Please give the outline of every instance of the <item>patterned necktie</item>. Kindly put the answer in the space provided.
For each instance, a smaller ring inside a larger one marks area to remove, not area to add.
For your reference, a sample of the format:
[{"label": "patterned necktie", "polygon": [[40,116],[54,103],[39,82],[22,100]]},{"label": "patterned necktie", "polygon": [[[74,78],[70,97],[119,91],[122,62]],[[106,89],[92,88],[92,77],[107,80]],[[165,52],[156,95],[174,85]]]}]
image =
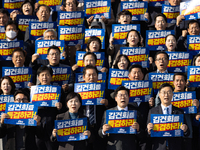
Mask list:
[{"label": "patterned necktie", "polygon": [[92,126],[95,122],[95,111],[94,113],[95,109],[94,107],[96,106],[92,105],[89,105],[89,117],[88,115],[90,123]]},{"label": "patterned necktie", "polygon": [[[167,108],[169,107],[165,108],[166,112],[166,114],[169,114],[169,108]],[[170,146],[169,145],[168,142],[168,138],[166,138],[166,147]]]}]

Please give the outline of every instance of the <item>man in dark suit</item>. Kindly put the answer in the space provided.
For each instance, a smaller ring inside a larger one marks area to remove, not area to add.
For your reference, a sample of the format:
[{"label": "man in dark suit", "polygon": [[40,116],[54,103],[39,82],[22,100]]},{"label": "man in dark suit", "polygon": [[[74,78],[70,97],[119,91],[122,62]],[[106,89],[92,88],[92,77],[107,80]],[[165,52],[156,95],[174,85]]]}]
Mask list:
[{"label": "man in dark suit", "polygon": [[[137,122],[136,122],[132,124],[132,128],[137,130],[137,134],[107,134],[106,131],[108,131],[111,127],[110,125],[106,124],[106,112],[104,112],[104,115],[102,121],[102,126],[99,130],[99,133],[100,137],[105,138],[107,141],[107,150],[134,150],[138,149],[137,147],[138,139],[139,137],[139,139],[143,137],[143,133],[144,133],[140,127],[140,120],[141,120],[139,111],[138,113],[137,111]],[[130,106],[128,106],[129,100],[129,89],[128,89],[123,86],[121,86],[116,89],[114,94],[115,98],[116,103],[117,101],[117,106],[110,109],[111,110],[126,110],[124,111],[131,110],[135,110]]]},{"label": "man in dark suit", "polygon": [[[171,102],[173,95],[173,89],[171,85],[167,83],[165,83],[161,85],[159,89],[159,96],[161,100],[161,105],[158,106],[151,109],[149,112],[147,123],[147,130],[149,135],[154,126],[151,122],[150,124],[151,114],[181,114],[185,113],[180,109],[172,105]],[[157,137],[155,138],[150,138],[149,144],[151,144],[153,150],[175,150],[181,150],[183,149],[182,144],[183,146],[183,139],[180,137],[176,137],[166,138],[162,137],[158,138]],[[183,130],[184,134],[184,136],[188,136],[190,132],[186,124],[182,124],[180,128]],[[167,111],[168,108],[168,113]]]},{"label": "man in dark suit", "polygon": [[[24,149],[31,150],[36,150],[37,148],[36,149],[35,135],[40,132],[39,128],[35,127],[29,126],[18,125],[4,124],[4,120],[5,118],[9,118],[9,115],[4,113],[1,117],[0,132],[0,138],[2,138],[6,136],[7,142],[6,140],[5,150],[26,150]],[[19,103],[27,103],[30,101],[29,98],[30,97],[29,94],[24,91],[20,90],[19,90],[15,92],[14,97],[14,102]],[[40,116],[36,115],[33,117],[35,118],[33,119],[37,121],[37,125],[40,125],[40,120],[41,120]]]},{"label": "man in dark suit", "polygon": [[[166,52],[162,51],[160,51],[156,53],[154,59],[155,59],[155,63],[157,70],[150,73],[169,73],[171,72],[168,72],[167,68],[169,61],[169,56]],[[149,73],[147,74],[146,75],[144,80],[149,80]]]}]

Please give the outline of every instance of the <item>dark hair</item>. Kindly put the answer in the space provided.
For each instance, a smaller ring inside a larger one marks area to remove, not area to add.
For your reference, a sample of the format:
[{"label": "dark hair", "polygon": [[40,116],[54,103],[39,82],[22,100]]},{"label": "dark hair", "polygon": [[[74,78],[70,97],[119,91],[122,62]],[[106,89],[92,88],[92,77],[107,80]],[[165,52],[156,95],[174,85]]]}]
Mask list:
[{"label": "dark hair", "polygon": [[189,29],[189,25],[192,24],[197,23],[200,28],[199,22],[196,20],[190,20],[188,23],[187,29]]},{"label": "dark hair", "polygon": [[19,31],[18,24],[16,21],[10,20],[9,20],[5,26],[6,27],[4,27],[6,31],[7,26],[10,25],[15,25],[17,30]]},{"label": "dark hair", "polygon": [[119,86],[118,88],[117,86],[117,90],[116,88],[114,92],[114,97],[116,97],[119,91],[123,90],[127,91],[129,97],[129,89],[127,89],[127,88],[123,86]]},{"label": "dark hair", "polygon": [[130,66],[128,70],[130,74],[132,70],[134,68],[139,68],[142,72],[144,75],[144,70],[142,66],[139,64],[134,64]]},{"label": "dark hair", "polygon": [[40,4],[36,10],[36,13],[39,11],[40,7],[44,6],[45,7],[49,10],[49,14],[51,12],[51,8],[48,6],[44,4],[41,4],[41,6]]},{"label": "dark hair", "polygon": [[96,72],[98,76],[98,72],[97,68],[91,65],[86,65],[88,66],[84,67],[83,72],[83,76],[85,76],[87,69],[94,69]]},{"label": "dark hair", "polygon": [[181,72],[178,72],[174,74],[173,77],[173,81],[175,81],[175,76],[179,75],[184,77],[185,82],[187,82],[187,75],[186,74]]},{"label": "dark hair", "polygon": [[154,18],[155,23],[158,16],[159,18],[160,16],[164,18],[164,19],[167,24],[167,17],[162,13],[158,13]]},{"label": "dark hair", "polygon": [[[7,79],[8,80],[10,85],[11,85],[11,89],[10,93],[13,94],[14,94],[16,86],[15,85],[12,79],[8,76],[5,76],[1,78],[0,81],[0,87],[1,89],[1,84],[4,79]],[[0,88],[0,94],[3,94],[3,92]]]},{"label": "dark hair", "polygon": [[169,55],[164,51],[160,51],[156,53],[154,57],[155,61],[157,57],[157,55],[161,54],[165,54],[166,55],[168,60],[169,60]]},{"label": "dark hair", "polygon": [[162,89],[166,87],[170,87],[173,92],[173,87],[168,83],[163,83],[159,88],[159,93],[161,90]]},{"label": "dark hair", "polygon": [[[76,7],[77,7],[79,3],[78,2],[77,0],[72,0],[75,1]],[[63,1],[63,6],[66,7],[66,0]]]},{"label": "dark hair", "polygon": [[121,57],[125,57],[128,62],[128,65],[126,70],[128,70],[128,68],[129,68],[131,64],[129,58],[126,56],[128,55],[120,54],[116,59],[114,66],[115,69],[119,69],[118,66],[119,60],[120,62]]},{"label": "dark hair", "polygon": [[79,93],[71,92],[67,95],[65,102],[67,103],[70,99],[71,99],[75,97],[78,97],[79,102],[82,104],[82,99]]},{"label": "dark hair", "polygon": [[34,11],[34,5],[31,1],[27,0],[25,0],[21,5],[20,10],[24,15],[23,11],[22,7],[23,9],[23,5],[27,4],[25,3],[30,3],[30,4],[32,8],[32,15]]},{"label": "dark hair", "polygon": [[0,9],[0,13],[6,14],[9,18],[10,14],[7,9],[1,8]]},{"label": "dark hair", "polygon": [[99,51],[101,50],[101,41],[98,37],[94,36],[91,36],[88,41],[87,43],[87,47],[88,51],[90,51],[89,46],[92,41],[96,41],[100,44]]},{"label": "dark hair", "polygon": [[12,53],[12,58],[14,54],[16,52],[22,52],[25,58],[26,56],[26,52],[22,49],[18,47],[17,49],[16,47]]},{"label": "dark hair", "polygon": [[48,55],[51,49],[55,49],[60,53],[61,53],[60,49],[58,49],[60,48],[54,45],[53,45],[49,47],[47,51],[47,53]]},{"label": "dark hair", "polygon": [[37,75],[39,76],[41,72],[42,73],[44,71],[49,71],[50,75],[53,76],[53,71],[51,67],[44,66],[40,67],[37,71]]},{"label": "dark hair", "polygon": [[192,66],[196,66],[195,62],[196,60],[200,55],[200,53],[196,55],[195,55],[193,59]]},{"label": "dark hair", "polygon": [[83,57],[83,62],[85,58],[87,55],[92,55],[94,57],[95,61],[96,62],[97,62],[97,58],[96,54],[95,54],[92,52],[86,52],[84,56]]},{"label": "dark hair", "polygon": [[24,94],[27,98],[30,103],[30,96],[25,90],[21,89],[22,90],[19,90],[14,93],[14,99],[15,101],[15,97],[19,94]]},{"label": "dark hair", "polygon": [[118,19],[119,19],[121,15],[129,15],[131,19],[132,17],[132,15],[130,11],[126,10],[122,10],[118,15]]},{"label": "dark hair", "polygon": [[127,34],[126,38],[126,42],[125,46],[129,46],[129,42],[128,44],[127,40],[130,33],[131,32],[136,32],[139,38],[139,42],[137,43],[138,47],[142,45],[141,44],[140,41],[141,43],[141,38],[140,34],[137,30],[133,29],[131,29]]}]

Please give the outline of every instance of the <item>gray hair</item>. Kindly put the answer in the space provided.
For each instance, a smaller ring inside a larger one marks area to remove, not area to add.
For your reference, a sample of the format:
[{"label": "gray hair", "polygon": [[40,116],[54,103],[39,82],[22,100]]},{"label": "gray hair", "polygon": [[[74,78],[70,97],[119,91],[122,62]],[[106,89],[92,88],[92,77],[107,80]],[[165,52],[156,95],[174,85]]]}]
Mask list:
[{"label": "gray hair", "polygon": [[47,32],[53,32],[56,37],[57,37],[57,32],[53,29],[47,29],[43,34],[43,38],[44,36]]}]

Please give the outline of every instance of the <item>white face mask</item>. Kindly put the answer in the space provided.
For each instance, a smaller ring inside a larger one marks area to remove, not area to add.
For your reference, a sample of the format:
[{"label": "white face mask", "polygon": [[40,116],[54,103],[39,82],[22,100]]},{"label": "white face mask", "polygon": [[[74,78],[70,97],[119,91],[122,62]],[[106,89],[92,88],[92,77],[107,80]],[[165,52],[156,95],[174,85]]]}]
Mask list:
[{"label": "white face mask", "polygon": [[10,38],[11,39],[15,38],[17,35],[18,34],[14,31],[11,30],[6,32],[6,37]]}]

